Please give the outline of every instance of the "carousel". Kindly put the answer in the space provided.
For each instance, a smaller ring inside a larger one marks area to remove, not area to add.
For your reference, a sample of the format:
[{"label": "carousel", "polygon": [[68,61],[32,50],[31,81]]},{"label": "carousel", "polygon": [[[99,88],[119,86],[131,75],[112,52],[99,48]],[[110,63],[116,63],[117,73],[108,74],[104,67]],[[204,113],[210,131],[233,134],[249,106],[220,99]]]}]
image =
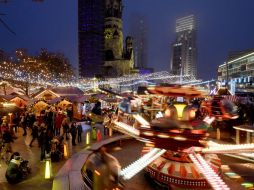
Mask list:
[{"label": "carousel", "polygon": [[131,115],[135,120],[134,124],[126,121],[121,117],[114,120],[111,126],[113,129],[129,135],[137,139],[146,143],[142,153],[142,157],[120,171],[120,178],[124,180],[129,180],[144,168],[147,173],[147,175],[161,187],[168,189],[175,186],[183,188],[202,189],[230,189],[221,177],[221,162],[217,154],[244,152],[254,151],[254,144],[243,145],[221,145],[210,147],[208,141],[208,128],[210,127],[209,116],[197,119],[195,115],[197,108],[190,103],[191,98],[203,97],[203,93],[192,87],[173,86],[167,87],[159,86],[148,88],[148,93],[169,97],[173,97],[172,101],[164,111],[154,119],[149,122],[142,117],[141,113],[124,113],[124,115]]}]

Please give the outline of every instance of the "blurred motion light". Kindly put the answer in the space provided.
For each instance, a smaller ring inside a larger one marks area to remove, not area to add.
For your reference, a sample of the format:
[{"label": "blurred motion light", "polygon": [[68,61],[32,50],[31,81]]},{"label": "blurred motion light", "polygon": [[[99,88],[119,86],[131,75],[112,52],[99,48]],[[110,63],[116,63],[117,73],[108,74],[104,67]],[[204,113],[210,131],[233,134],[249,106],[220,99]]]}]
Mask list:
[{"label": "blurred motion light", "polygon": [[51,162],[48,158],[46,161],[45,168],[45,179],[50,179],[51,177]]},{"label": "blurred motion light", "polygon": [[165,117],[170,117],[171,115],[171,110],[169,108],[165,110]]},{"label": "blurred motion light", "polygon": [[174,104],[175,109],[176,107],[178,118],[182,118],[183,116],[183,112],[184,108],[188,105],[184,104]]},{"label": "blurred motion light", "polygon": [[189,112],[189,116],[191,119],[195,118],[196,114],[196,111],[193,109],[192,108]]}]

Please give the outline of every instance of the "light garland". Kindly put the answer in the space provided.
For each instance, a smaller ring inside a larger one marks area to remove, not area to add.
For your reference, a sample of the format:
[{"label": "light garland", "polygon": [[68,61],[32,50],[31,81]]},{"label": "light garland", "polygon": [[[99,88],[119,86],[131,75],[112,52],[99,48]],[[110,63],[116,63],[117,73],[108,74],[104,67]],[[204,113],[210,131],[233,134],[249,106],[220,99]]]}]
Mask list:
[{"label": "light garland", "polygon": [[147,166],[156,159],[166,152],[167,151],[163,149],[153,148],[152,150],[128,166],[121,171],[120,174],[126,180],[130,179]]},{"label": "light garland", "polygon": [[204,175],[206,179],[209,183],[213,189],[218,190],[228,190],[230,189],[220,177],[215,172],[211,167],[203,158],[200,154],[189,154],[189,157],[199,170]]}]

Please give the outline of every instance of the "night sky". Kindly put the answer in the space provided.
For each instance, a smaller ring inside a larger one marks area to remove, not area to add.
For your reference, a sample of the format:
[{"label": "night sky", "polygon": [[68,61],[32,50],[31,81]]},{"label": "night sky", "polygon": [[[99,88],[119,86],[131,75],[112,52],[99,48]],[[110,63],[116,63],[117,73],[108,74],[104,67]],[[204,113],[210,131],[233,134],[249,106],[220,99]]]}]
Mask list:
[{"label": "night sky", "polygon": [[[229,51],[234,51],[254,48],[254,1],[252,0],[124,0],[124,36],[128,35],[131,15],[137,13],[146,17],[148,29],[148,43],[149,49],[148,62],[148,66],[154,67],[156,71],[169,70],[170,56],[170,46],[175,38],[175,20],[180,17],[186,16],[190,14],[194,14],[198,20],[197,33],[198,63],[198,76],[202,79],[207,79],[216,78],[216,72],[217,66],[225,61]],[[78,50],[77,46],[78,42],[77,27],[77,0],[46,0],[42,3],[32,3],[32,0],[12,0],[7,4],[0,3],[0,13],[8,14],[0,17],[18,34],[13,35],[0,24],[0,48],[8,52],[15,50],[17,48],[25,48],[31,53],[35,53],[42,48],[46,48],[52,51],[59,51],[65,53],[70,60],[74,67],[77,67],[78,59]]]}]

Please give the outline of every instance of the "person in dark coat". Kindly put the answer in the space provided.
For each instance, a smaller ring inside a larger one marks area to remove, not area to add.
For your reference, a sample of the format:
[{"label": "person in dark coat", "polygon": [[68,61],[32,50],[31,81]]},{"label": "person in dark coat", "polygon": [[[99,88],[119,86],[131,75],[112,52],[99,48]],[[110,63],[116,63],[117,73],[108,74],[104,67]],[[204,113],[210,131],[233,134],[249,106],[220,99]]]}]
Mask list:
[{"label": "person in dark coat", "polygon": [[27,112],[26,114],[25,112],[24,117],[25,118],[21,119],[21,122],[23,130],[23,136],[26,136],[27,135],[27,131],[26,130],[29,120],[29,117]]},{"label": "person in dark coat", "polygon": [[14,114],[13,123],[14,125],[13,126],[15,130],[15,133],[19,132],[18,131],[19,119],[20,121],[19,114],[17,113]]},{"label": "person in dark coat", "polygon": [[78,142],[81,142],[82,140],[81,135],[82,137],[83,128],[82,130],[82,126],[80,123],[77,128],[78,134]]},{"label": "person in dark coat", "polygon": [[39,138],[38,140],[39,134],[38,123],[36,120],[33,125],[32,131],[31,136],[32,134],[32,139],[29,145],[31,148],[32,146],[32,144],[36,138],[37,140],[40,148]]},{"label": "person in dark coat", "polygon": [[101,115],[102,114],[101,107],[101,102],[98,101],[98,103],[97,101],[91,112],[97,115]]},{"label": "person in dark coat", "polygon": [[46,113],[46,123],[48,127],[48,130],[53,132],[53,112],[51,108],[49,108]]},{"label": "person in dark coat", "polygon": [[76,122],[73,122],[71,126],[71,130],[70,130],[72,137],[72,145],[75,146],[76,145],[75,141],[76,139],[77,131]]},{"label": "person in dark coat", "polygon": [[3,136],[2,137],[4,145],[4,146],[3,150],[5,150],[1,152],[1,156],[0,157],[3,157],[3,154],[6,152],[12,152],[12,148],[11,143],[14,142],[13,138],[9,130],[10,129],[6,129],[4,132]]},{"label": "person in dark coat", "polygon": [[46,157],[45,158],[45,153],[47,146],[48,141],[47,136],[46,127],[42,127],[41,129],[41,133],[39,137],[39,140],[41,148],[41,153],[40,160],[43,161]]},{"label": "person in dark coat", "polygon": [[68,117],[67,117],[64,119],[63,120],[61,125],[63,129],[63,135],[65,135],[66,140],[69,140],[69,131],[70,133],[69,129],[69,125],[70,121]]}]

